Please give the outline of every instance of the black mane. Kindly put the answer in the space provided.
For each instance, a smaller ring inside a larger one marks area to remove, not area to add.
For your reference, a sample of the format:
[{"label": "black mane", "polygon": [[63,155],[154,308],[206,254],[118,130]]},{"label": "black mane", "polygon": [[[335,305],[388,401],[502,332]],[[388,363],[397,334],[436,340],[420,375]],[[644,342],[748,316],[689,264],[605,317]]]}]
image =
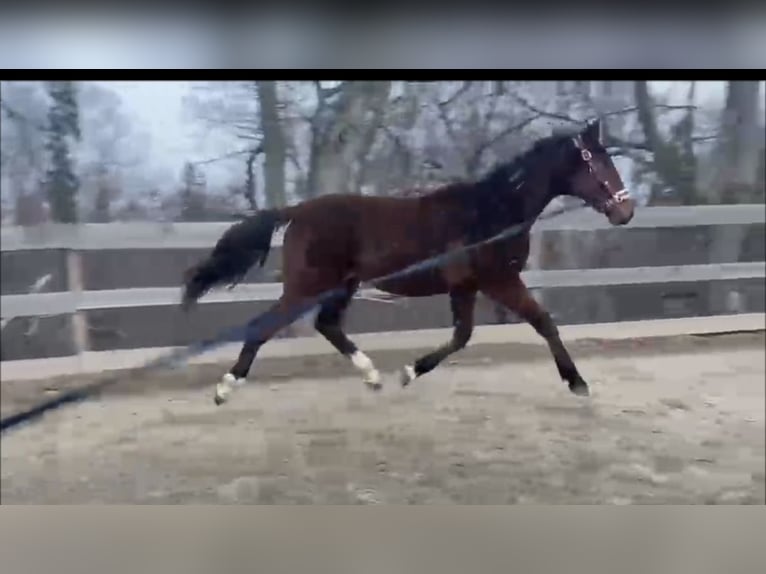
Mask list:
[{"label": "black mane", "polygon": [[575,134],[561,132],[539,139],[528,149],[519,153],[509,161],[497,165],[481,178],[475,182],[477,186],[495,186],[499,183],[506,184],[512,177],[521,179],[538,165],[540,161],[549,157],[550,152],[554,150],[566,140],[571,139]]},{"label": "black mane", "polygon": [[509,161],[495,167],[480,179],[464,187],[461,198],[467,218],[464,224],[469,231],[470,238],[475,241],[491,236],[514,224],[537,217],[561,187],[553,181],[560,176],[561,165],[557,165],[558,150],[572,134],[558,133],[538,140],[527,150],[519,154]]}]

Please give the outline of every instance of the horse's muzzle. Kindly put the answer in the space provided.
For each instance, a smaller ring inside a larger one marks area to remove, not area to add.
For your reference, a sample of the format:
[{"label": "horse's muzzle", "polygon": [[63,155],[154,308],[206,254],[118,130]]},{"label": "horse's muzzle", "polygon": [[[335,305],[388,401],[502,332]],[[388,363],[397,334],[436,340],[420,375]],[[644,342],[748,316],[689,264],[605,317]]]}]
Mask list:
[{"label": "horse's muzzle", "polygon": [[625,198],[618,201],[613,201],[609,203],[604,210],[610,224],[617,226],[627,224],[633,219],[635,203],[632,198],[623,196]]}]

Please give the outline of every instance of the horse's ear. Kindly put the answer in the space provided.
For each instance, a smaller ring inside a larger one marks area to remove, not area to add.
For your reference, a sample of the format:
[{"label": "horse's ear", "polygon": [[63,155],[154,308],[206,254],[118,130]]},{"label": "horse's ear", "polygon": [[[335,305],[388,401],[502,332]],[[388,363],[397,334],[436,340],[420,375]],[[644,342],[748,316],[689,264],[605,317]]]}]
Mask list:
[{"label": "horse's ear", "polygon": [[589,122],[582,134],[584,139],[589,142],[594,143],[600,144],[603,142],[602,135],[601,123],[600,119],[596,119],[590,122]]}]

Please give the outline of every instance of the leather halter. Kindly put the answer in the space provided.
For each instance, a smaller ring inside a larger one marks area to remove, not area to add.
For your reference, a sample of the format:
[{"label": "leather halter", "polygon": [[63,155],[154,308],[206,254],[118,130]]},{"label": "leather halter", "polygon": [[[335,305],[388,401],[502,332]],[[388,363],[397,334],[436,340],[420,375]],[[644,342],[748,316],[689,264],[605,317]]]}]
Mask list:
[{"label": "leather halter", "polygon": [[584,143],[580,134],[573,139],[576,147],[580,150],[582,159],[587,165],[589,171],[603,189],[606,190],[610,197],[598,207],[604,211],[607,211],[615,205],[624,202],[630,198],[629,192],[624,188],[613,192],[608,182],[601,179],[594,167],[593,162],[593,155],[587,148]]}]

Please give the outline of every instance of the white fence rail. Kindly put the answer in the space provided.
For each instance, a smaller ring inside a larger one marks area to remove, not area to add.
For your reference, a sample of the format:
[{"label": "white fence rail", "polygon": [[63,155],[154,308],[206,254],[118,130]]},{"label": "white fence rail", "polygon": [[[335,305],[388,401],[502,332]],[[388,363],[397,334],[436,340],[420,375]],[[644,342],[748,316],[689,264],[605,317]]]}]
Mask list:
[{"label": "white fence rail", "polygon": [[[81,251],[93,250],[138,249],[210,248],[233,222],[191,223],[141,223],[84,224],[78,226],[55,224],[27,227],[9,227],[0,229],[0,243],[3,251],[66,249]],[[629,228],[652,228],[718,225],[740,225],[764,223],[766,214],[763,204],[742,204],[736,205],[654,207],[638,208]],[[609,224],[604,217],[590,210],[581,210],[565,213],[555,218],[538,221],[533,230],[579,230],[583,231],[610,228]],[[274,236],[274,245],[281,245],[281,233]]]},{"label": "white fence rail", "polygon": [[[556,270],[532,270],[521,273],[528,287],[535,288],[598,286],[630,284],[664,283],[766,278],[766,262],[742,262],[734,263],[623,268],[607,268]],[[140,307],[175,305],[180,302],[180,288],[133,288],[124,289],[9,295],[2,296],[2,316],[5,321],[15,317],[36,317],[74,313],[80,311]],[[203,304],[260,301],[276,301],[281,295],[283,286],[279,283],[251,283],[238,285],[235,290],[222,290],[209,293],[199,302]],[[362,289],[357,298],[391,298],[387,294],[375,289]]]},{"label": "white fence rail", "polygon": [[[561,325],[560,330],[561,338],[566,342],[593,338],[615,340],[651,337],[668,337],[691,334],[711,334],[742,331],[761,331],[766,329],[766,316],[762,313],[745,313],[745,314],[620,322],[620,329],[615,329],[613,324]],[[177,346],[86,352],[79,356],[13,360],[0,362],[0,381],[43,380],[62,375],[99,373],[139,367],[168,353],[178,350]],[[354,339],[361,349],[371,353],[405,349],[413,356],[418,351],[435,347],[451,337],[452,329],[419,329],[415,331],[380,332],[355,334]],[[259,359],[332,355],[337,352],[319,335],[270,341],[258,354]],[[472,338],[471,345],[490,345],[516,343],[540,344],[543,340],[525,324],[477,325]],[[188,364],[199,365],[230,362],[240,350],[240,344],[233,343],[191,358]]]},{"label": "white fence rail", "polygon": [[[8,227],[0,229],[0,244],[4,253],[33,250],[66,250],[67,256],[68,292],[3,295],[0,299],[0,313],[4,324],[16,317],[39,317],[67,314],[72,315],[72,335],[79,353],[88,351],[89,345],[83,312],[91,310],[176,305],[179,301],[180,288],[148,288],[85,290],[82,281],[80,252],[125,249],[209,249],[232,223],[228,222],[209,223],[127,223],[71,225],[46,225],[34,227]],[[729,262],[695,265],[553,270],[529,270],[523,274],[528,286],[535,288],[685,282],[766,278],[766,262]],[[766,222],[766,207],[761,204],[743,205],[665,207],[639,208],[629,228],[677,228],[682,227],[762,224]],[[240,284],[235,291],[223,290],[211,293],[202,300],[202,304],[274,300],[281,295],[281,284],[277,283]],[[589,210],[580,210],[539,222],[532,231],[553,230],[591,231],[610,227],[604,217]],[[376,289],[362,289],[359,298],[387,297]],[[283,237],[279,233],[274,239],[273,245],[280,245]]]},{"label": "white fence rail", "polygon": [[[128,223],[69,225],[46,225],[34,227],[11,227],[2,229],[2,252],[61,249],[74,253],[85,250],[210,248],[231,223],[227,222],[208,223]],[[679,266],[556,270],[529,270],[524,273],[525,282],[532,288],[566,287],[650,283],[706,281],[728,279],[761,279],[766,277],[766,264],[762,262],[724,263]],[[76,313],[80,311],[177,304],[179,297],[179,288],[143,288],[84,291],[79,279],[78,258],[70,256],[68,260],[70,275],[70,290],[66,292],[5,295],[1,298],[2,318],[7,321],[15,317],[29,317]],[[639,208],[629,228],[650,228],[758,224],[766,222],[766,209],[761,204],[661,207]],[[281,295],[281,285],[277,283],[240,284],[236,290],[212,292],[202,300],[202,304],[273,300]],[[592,230],[609,228],[605,218],[589,210],[567,212],[556,218],[539,221],[534,230]],[[374,289],[361,291],[360,297],[386,297]],[[282,236],[275,236],[274,245],[280,245]]]}]

